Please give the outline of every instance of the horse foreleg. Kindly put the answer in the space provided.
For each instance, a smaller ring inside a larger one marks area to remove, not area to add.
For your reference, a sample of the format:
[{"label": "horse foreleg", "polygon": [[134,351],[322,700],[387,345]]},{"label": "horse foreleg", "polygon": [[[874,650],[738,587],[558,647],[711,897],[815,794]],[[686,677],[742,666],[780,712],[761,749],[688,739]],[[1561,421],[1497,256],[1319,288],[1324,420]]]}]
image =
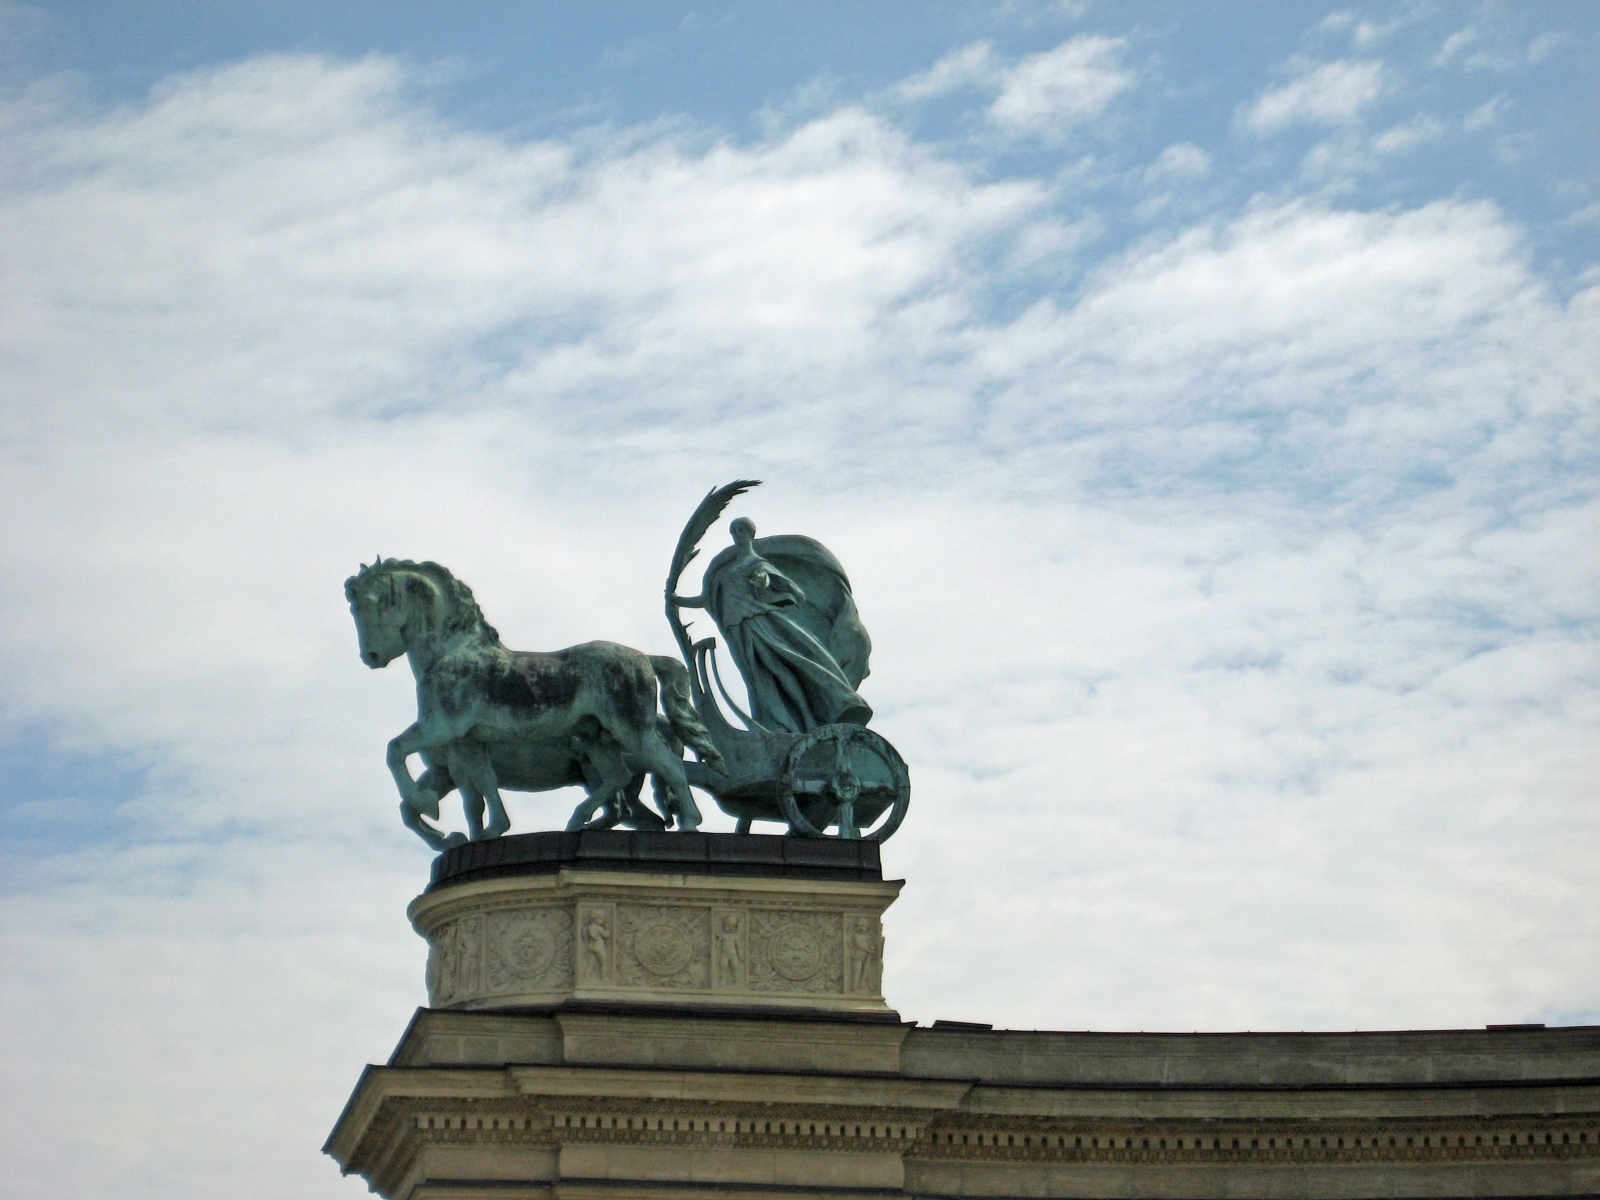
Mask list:
[{"label": "horse foreleg", "polygon": [[438,818],[440,793],[437,789],[446,777],[431,769],[426,771],[420,781],[412,779],[407,762],[409,755],[436,747],[440,740],[424,730],[420,723],[414,723],[388,744],[386,760],[402,798],[400,809],[403,823],[414,831],[434,850],[444,850],[466,842],[467,838],[460,833],[444,834],[423,820],[424,815]]},{"label": "horse foreleg", "polygon": [[451,849],[468,841],[467,836],[456,831],[446,835],[428,824],[409,802],[403,800],[400,805],[400,813],[403,823],[418,834],[428,846],[436,851],[443,851]]},{"label": "horse foreleg", "polygon": [[[413,754],[437,746],[437,739],[430,737],[419,722],[411,725],[387,744],[386,761],[402,799],[418,811],[434,817],[438,816],[439,794],[431,790],[424,791],[411,775],[407,760]],[[422,779],[427,780],[430,773],[425,773]]]}]

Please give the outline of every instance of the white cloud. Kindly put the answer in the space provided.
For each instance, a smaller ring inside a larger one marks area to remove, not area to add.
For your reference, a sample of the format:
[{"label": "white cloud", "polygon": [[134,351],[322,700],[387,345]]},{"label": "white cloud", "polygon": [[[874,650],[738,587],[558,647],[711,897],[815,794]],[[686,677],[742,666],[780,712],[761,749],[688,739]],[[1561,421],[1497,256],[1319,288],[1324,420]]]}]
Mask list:
[{"label": "white cloud", "polygon": [[1180,180],[1202,178],[1211,172],[1211,157],[1206,151],[1192,143],[1177,143],[1166,147],[1144,173],[1147,182]]},{"label": "white cloud", "polygon": [[909,77],[898,84],[896,90],[904,99],[917,100],[944,94],[967,87],[988,85],[998,80],[1002,72],[1001,60],[988,41],[980,41],[960,48],[943,57],[927,70]]},{"label": "white cloud", "polygon": [[1525,50],[1525,57],[1528,65],[1538,65],[1571,39],[1567,34],[1556,32],[1547,32],[1537,36],[1530,41]]},{"label": "white cloud", "polygon": [[[43,752],[124,753],[153,771],[129,803],[62,808],[56,846],[9,876],[4,1025],[29,1112],[3,1135],[10,1178],[35,1197],[362,1194],[314,1152],[364,1061],[381,1058],[421,994],[421,953],[402,916],[427,855],[396,821],[381,751],[414,704],[405,670],[360,667],[339,584],[373,552],[442,559],[468,581],[511,644],[549,648],[598,636],[670,651],[658,604],[662,557],[709,483],[747,473],[769,479],[745,507],[763,528],[819,535],[847,564],[876,647],[869,695],[916,781],[912,814],[885,857],[911,883],[891,915],[888,994],[907,1013],[1019,1025],[1171,1028],[1461,1025],[1593,1008],[1600,988],[1593,921],[1595,629],[1593,286],[1563,303],[1529,265],[1518,228],[1492,206],[1448,201],[1376,213],[1266,200],[1112,254],[1081,277],[1041,266],[1083,240],[1035,181],[992,183],[850,106],[745,146],[640,129],[534,141],[465,132],[408,98],[409,77],[393,62],[273,58],[172,81],[149,105],[80,118],[21,101],[0,217],[10,252],[0,328],[8,373],[5,669],[12,722]],[[575,796],[512,797],[518,829],[561,820]],[[1019,260],[1041,274],[1000,317],[984,301]],[[114,817],[128,832],[76,844]],[[1167,167],[1199,170],[1180,144]]]},{"label": "white cloud", "polygon": [[1504,94],[1500,94],[1474,109],[1463,122],[1463,128],[1469,132],[1477,132],[1491,127],[1497,124],[1511,107],[1511,100]]},{"label": "white cloud", "polygon": [[915,101],[974,87],[996,95],[985,112],[990,122],[1011,135],[1054,135],[1066,127],[1102,113],[1112,100],[1133,85],[1137,75],[1124,64],[1125,39],[1082,34],[1044,52],[1028,55],[1008,65],[988,41],[975,42],[947,54],[927,70],[903,79],[892,91],[901,99]]},{"label": "white cloud", "polygon": [[1464,69],[1504,73],[1538,65],[1571,39],[1568,34],[1548,30],[1523,44],[1519,38],[1501,27],[1486,13],[1446,38],[1434,58],[1434,65],[1438,67],[1457,65]]},{"label": "white cloud", "polygon": [[1297,123],[1337,125],[1354,121],[1383,94],[1385,87],[1384,69],[1379,61],[1340,60],[1325,64],[1279,88],[1268,91],[1258,98],[1245,117],[1245,123],[1258,132],[1269,133]]},{"label": "white cloud", "polygon": [[1375,150],[1383,154],[1403,153],[1443,136],[1446,131],[1444,123],[1432,114],[1421,114],[1407,122],[1391,127],[1374,137],[1372,144]]},{"label": "white cloud", "polygon": [[1114,98],[1133,85],[1136,75],[1122,60],[1126,44],[1123,39],[1080,34],[1051,50],[1023,58],[1002,75],[999,94],[987,110],[989,118],[1000,127],[1015,132],[1039,132],[1098,115]]}]

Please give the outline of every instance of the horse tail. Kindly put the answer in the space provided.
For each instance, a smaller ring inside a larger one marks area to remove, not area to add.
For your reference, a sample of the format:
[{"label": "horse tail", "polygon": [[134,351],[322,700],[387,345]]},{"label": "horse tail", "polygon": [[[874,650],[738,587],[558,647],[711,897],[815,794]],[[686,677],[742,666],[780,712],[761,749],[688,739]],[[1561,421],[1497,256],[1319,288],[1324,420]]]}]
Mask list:
[{"label": "horse tail", "polygon": [[722,767],[722,756],[712,741],[708,730],[693,707],[688,671],[675,657],[650,655],[649,660],[659,681],[661,705],[674,734],[692,749],[701,761],[715,767]]}]

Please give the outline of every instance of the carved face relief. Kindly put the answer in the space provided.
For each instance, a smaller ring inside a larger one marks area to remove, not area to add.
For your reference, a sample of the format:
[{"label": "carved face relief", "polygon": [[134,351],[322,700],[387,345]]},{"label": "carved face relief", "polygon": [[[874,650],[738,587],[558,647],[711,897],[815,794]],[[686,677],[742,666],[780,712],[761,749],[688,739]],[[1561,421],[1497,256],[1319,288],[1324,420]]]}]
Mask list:
[{"label": "carved face relief", "polygon": [[769,944],[769,955],[774,970],[786,979],[797,982],[808,980],[819,972],[822,961],[822,944],[811,930],[800,924],[790,924],[782,927],[775,932]]}]

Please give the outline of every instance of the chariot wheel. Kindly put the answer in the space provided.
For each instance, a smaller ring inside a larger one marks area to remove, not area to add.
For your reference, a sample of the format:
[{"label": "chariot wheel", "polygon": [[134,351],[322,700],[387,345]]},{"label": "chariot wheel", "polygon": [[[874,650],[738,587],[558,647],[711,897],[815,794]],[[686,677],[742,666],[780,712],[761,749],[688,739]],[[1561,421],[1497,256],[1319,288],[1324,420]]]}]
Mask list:
[{"label": "chariot wheel", "polygon": [[791,832],[821,838],[830,826],[836,827],[838,837],[883,841],[893,834],[903,820],[909,804],[910,788],[907,766],[892,746],[878,734],[862,726],[841,723],[822,726],[801,736],[789,750],[779,782],[778,801]]}]

